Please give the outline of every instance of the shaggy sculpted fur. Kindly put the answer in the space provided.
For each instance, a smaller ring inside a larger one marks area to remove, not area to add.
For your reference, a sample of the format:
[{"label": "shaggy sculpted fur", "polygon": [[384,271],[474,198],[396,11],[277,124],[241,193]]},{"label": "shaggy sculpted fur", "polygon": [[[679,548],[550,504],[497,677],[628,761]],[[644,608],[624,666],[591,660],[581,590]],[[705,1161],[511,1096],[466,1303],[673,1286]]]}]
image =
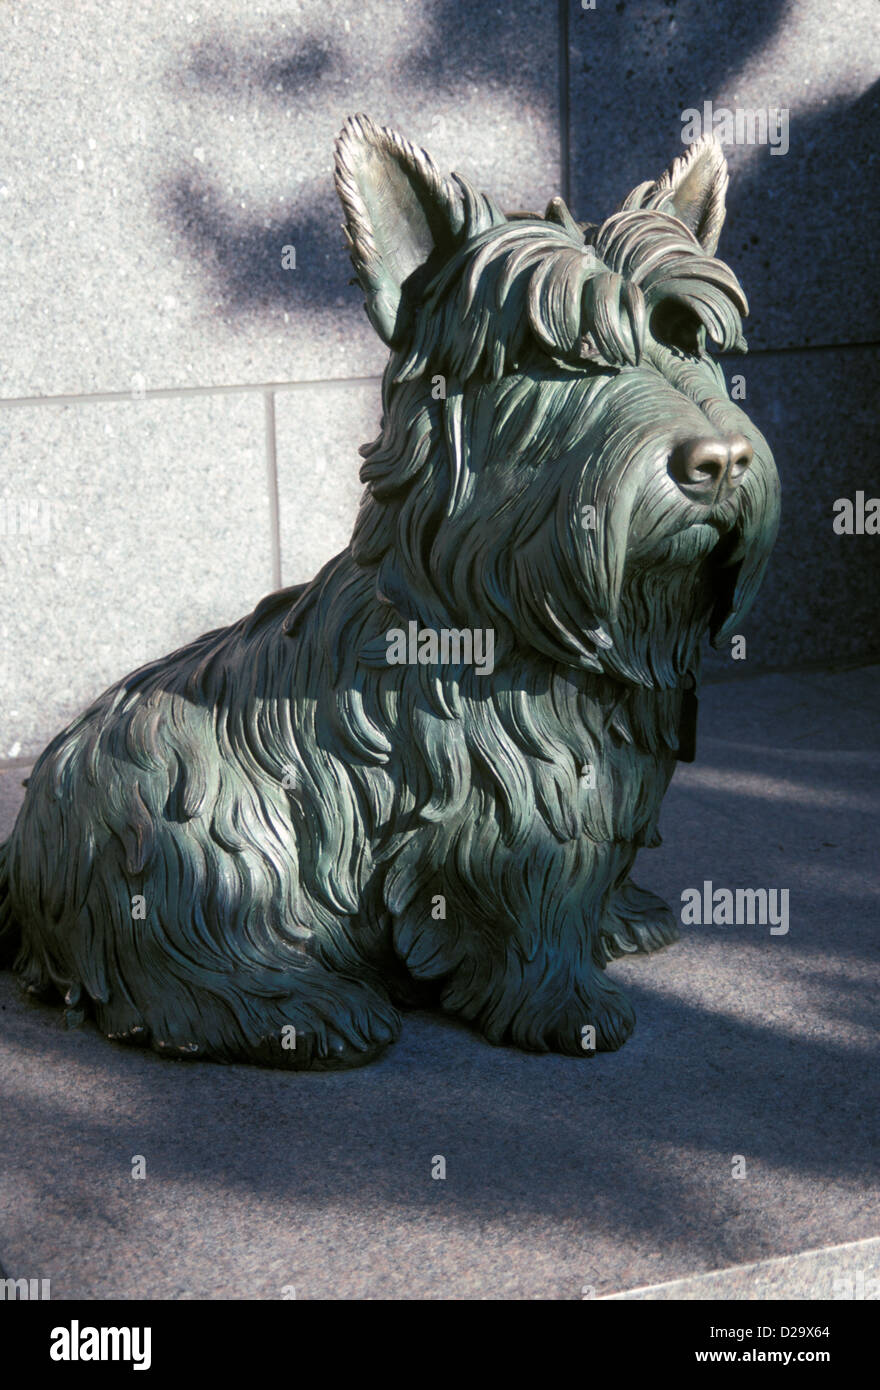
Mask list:
[{"label": "shaggy sculpted fur", "polygon": [[[701,141],[601,225],[577,224],[559,198],[541,216],[505,213],[396,134],[360,116],[347,122],[337,146],[337,183],[353,258],[371,321],[389,347],[380,439],[363,449],[366,490],[351,544],[309,583],[267,597],[250,616],[128,676],[56,738],[37,762],[13,836],[0,851],[0,935],[27,988],[63,995],[72,1022],[91,1012],[106,1035],[173,1054],[305,1068],[367,1062],[399,1035],[398,1005],[434,1002],[472,1023],[491,1041],[582,1056],[619,1047],[634,1026],[631,1006],[603,969],[618,954],[661,947],[676,936],[671,912],[627,879],[639,846],[657,844],[657,814],[678,756],[690,756],[700,641],[725,641],[754,597],[778,526],[778,482],[767,442],[730,398],[704,341],[742,349],[743,294],[733,274],[714,254],[724,213],[725,163],[717,144]],[[386,633],[412,622],[422,629],[493,629],[494,667],[388,664]],[[747,451],[707,488],[694,443],[734,439]]]}]

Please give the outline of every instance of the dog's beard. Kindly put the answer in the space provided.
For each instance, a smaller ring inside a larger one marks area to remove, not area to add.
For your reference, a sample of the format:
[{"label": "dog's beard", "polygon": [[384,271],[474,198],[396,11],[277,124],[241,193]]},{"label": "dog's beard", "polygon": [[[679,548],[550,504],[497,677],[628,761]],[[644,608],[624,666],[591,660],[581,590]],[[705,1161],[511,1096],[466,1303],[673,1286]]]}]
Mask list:
[{"label": "dog's beard", "polygon": [[743,519],[735,496],[710,508],[695,506],[664,478],[658,478],[652,498],[636,508],[631,521],[630,538],[615,619],[605,625],[612,645],[601,656],[606,673],[643,685],[666,689],[679,686],[698,673],[701,646],[708,633],[720,594],[726,587],[725,572],[730,573],[745,546]]},{"label": "dog's beard", "polygon": [[[700,645],[708,630],[716,595],[711,560],[704,559],[697,563],[668,564],[663,568],[636,568],[625,574],[616,620],[609,625],[610,649],[603,654],[603,665],[607,673],[637,684],[664,689],[680,686],[698,670]],[[690,533],[684,532],[680,544],[692,544]]]}]

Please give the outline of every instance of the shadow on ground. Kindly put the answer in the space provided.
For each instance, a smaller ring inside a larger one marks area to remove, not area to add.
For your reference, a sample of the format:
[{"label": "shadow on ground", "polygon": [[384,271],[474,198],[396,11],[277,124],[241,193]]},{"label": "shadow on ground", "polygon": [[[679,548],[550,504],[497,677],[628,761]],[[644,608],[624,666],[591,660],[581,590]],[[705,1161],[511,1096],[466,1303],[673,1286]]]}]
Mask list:
[{"label": "shadow on ground", "polygon": [[[0,1171],[6,1217],[0,1259],[16,1277],[52,1277],[53,1296],[278,1297],[292,1284],[300,1297],[580,1297],[584,1286],[602,1293],[876,1234],[876,947],[880,877],[869,842],[880,764],[876,669],[830,677],[772,677],[712,687],[704,695],[703,744],[697,764],[680,770],[664,806],[664,847],[642,858],[640,877],[676,902],[690,885],[789,889],[789,932],[771,937],[768,926],[692,927],[671,951],[611,967],[632,993],[639,1020],[636,1035],[620,1053],[591,1060],[530,1056],[489,1046],[456,1023],[425,1014],[409,1015],[401,1042],[371,1069],[338,1076],[277,1074],[256,1069],[170,1062],[110,1045],[88,1028],[65,1034],[56,1011],[19,1001],[11,976],[2,976],[3,1100]],[[146,1160],[145,1180],[130,1177],[136,1154]],[[445,1180],[430,1176],[439,1156],[446,1160]]]}]

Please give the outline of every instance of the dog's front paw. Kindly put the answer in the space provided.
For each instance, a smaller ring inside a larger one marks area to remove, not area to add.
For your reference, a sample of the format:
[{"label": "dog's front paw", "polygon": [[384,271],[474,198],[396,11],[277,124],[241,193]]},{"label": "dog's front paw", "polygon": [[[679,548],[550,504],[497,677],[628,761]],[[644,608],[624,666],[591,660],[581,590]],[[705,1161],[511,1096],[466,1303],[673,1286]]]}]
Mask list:
[{"label": "dog's front paw", "polygon": [[679,938],[678,925],[671,909],[661,898],[628,879],[610,895],[599,929],[595,952],[596,963],[600,965],[626,954],[652,952],[663,948]]},{"label": "dog's front paw", "polygon": [[571,1055],[591,1056],[596,1052],[615,1052],[625,1043],[633,1031],[636,1019],[634,1009],[625,993],[600,971],[587,988],[579,987],[576,1000],[566,1012],[565,1025],[558,1033],[556,1050]]},{"label": "dog's front paw", "polygon": [[587,1057],[599,1052],[614,1052],[625,1043],[635,1027],[635,1012],[624,992],[601,971],[595,971],[589,980],[581,982],[568,1000],[548,1017],[530,1010],[522,1012],[513,1022],[508,1040],[527,1051],[551,1051],[572,1056]]},{"label": "dog's front paw", "polygon": [[285,1023],[263,1036],[253,1048],[249,1059],[260,1064],[294,1070],[326,1071],[351,1069],[365,1066],[378,1059],[399,1036],[401,1027],[399,1015],[389,1004],[381,1006],[377,1000],[371,1012],[360,1011],[349,1018],[338,1018],[339,1027],[308,1013],[301,1024]]},{"label": "dog's front paw", "polygon": [[264,1054],[258,1059],[268,1065],[285,1067],[292,1070],[328,1071],[354,1069],[368,1065],[379,1058],[396,1038],[389,1033],[387,1041],[356,1044],[330,1030],[319,1034],[299,1033],[296,1049],[285,1050],[285,1043],[280,1046],[273,1035],[263,1039]]}]

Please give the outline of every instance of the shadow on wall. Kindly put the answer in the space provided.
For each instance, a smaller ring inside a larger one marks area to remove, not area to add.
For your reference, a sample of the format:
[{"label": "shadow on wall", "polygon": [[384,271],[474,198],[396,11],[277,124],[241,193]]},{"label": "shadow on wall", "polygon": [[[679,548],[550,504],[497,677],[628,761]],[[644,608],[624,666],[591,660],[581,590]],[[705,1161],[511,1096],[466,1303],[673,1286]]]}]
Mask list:
[{"label": "shadow on wall", "polygon": [[[574,210],[581,219],[607,216],[635,183],[658,174],[681,145],[681,111],[713,95],[723,105],[726,81],[777,39],[790,10],[787,0],[756,6],[749,0],[729,0],[721,13],[698,0],[618,0],[611,13],[583,12],[573,0],[569,17],[572,76],[587,78],[591,109],[582,110],[573,89],[571,123],[575,135]],[[830,94],[824,107],[792,117],[789,156],[773,159],[767,151],[730,150],[733,186],[723,247],[760,311],[753,345],[767,341],[771,318],[778,319],[773,346],[829,341],[830,324],[816,322],[816,303],[831,280],[851,286],[855,275],[864,307],[878,309],[877,278],[870,275],[869,246],[878,234],[878,180],[870,177],[880,109],[880,89],[877,85],[853,102]],[[218,177],[193,167],[171,176],[159,197],[163,218],[207,276],[225,314],[250,314],[273,305],[338,308],[349,269],[326,168],[296,170],[306,181],[289,212],[269,219],[249,219],[221,189]],[[531,66],[516,11],[534,23],[534,5],[521,4],[500,14],[475,15],[457,0],[441,0],[423,11],[426,26],[410,46],[388,37],[383,86],[424,114],[420,125],[403,133],[431,148],[431,125],[477,86],[482,89],[487,124],[492,121],[500,94],[527,86],[529,98],[550,121],[558,118],[557,76]],[[219,32],[199,42],[168,81],[177,99],[209,96],[237,113],[255,99],[278,107],[279,120],[318,101],[322,115],[337,111],[336,130],[347,112],[369,106],[375,80],[358,55],[321,30],[295,42],[286,35],[271,53],[271,39],[231,40]],[[310,273],[293,278],[280,267],[280,247],[294,243]],[[876,336],[866,312],[861,332],[830,340],[869,341]],[[296,194],[292,169],[277,171],[278,192]],[[477,132],[458,160],[476,159]],[[369,110],[382,123],[389,113]],[[588,157],[578,151],[589,140]]]},{"label": "shadow on wall", "polygon": [[[522,27],[517,24],[517,12],[523,12],[531,26],[543,21],[535,0],[517,0],[504,10],[482,15],[456,2],[424,7],[414,47],[389,32],[384,36],[385,66],[379,73],[368,71],[364,56],[351,44],[347,50],[321,29],[294,44],[289,35],[277,39],[277,51],[269,56],[265,37],[232,40],[218,31],[199,42],[169,79],[171,100],[213,98],[238,114],[257,101],[277,108],[279,119],[302,117],[309,106],[320,111],[323,124],[331,111],[323,168],[312,162],[297,168],[301,189],[289,214],[255,220],[241,215],[236,203],[222,193],[217,176],[191,166],[172,175],[159,193],[160,216],[207,279],[223,315],[250,315],[271,308],[334,308],[359,302],[352,292],[342,298],[351,270],[340,228],[340,213],[328,170],[332,141],[346,115],[365,108],[382,123],[394,123],[382,106],[389,92],[423,114],[422,127],[403,130],[408,137],[429,147],[439,114],[454,105],[466,88],[472,96],[475,84],[485,88],[486,119],[490,119],[498,97],[516,76],[517,93],[526,87],[530,103],[556,125],[558,105],[555,80],[548,83],[545,69],[522,62]],[[280,251],[284,245],[295,245],[298,263],[309,271],[292,277],[280,265]],[[291,169],[277,171],[278,192],[288,195],[297,193]],[[366,93],[376,90],[380,78],[378,105]],[[466,163],[470,151],[462,149],[460,159]]]},{"label": "shadow on wall", "polygon": [[[360,293],[353,287],[330,170],[331,141],[347,112],[363,108],[394,125],[387,99],[422,115],[416,124],[400,118],[402,132],[443,159],[432,134],[475,93],[487,137],[504,101],[521,94],[551,127],[558,121],[558,73],[530,61],[523,35],[556,26],[557,10],[518,0],[501,12],[477,10],[452,0],[423,7],[416,33],[384,34],[375,39],[385,64],[320,23],[299,40],[255,30],[249,40],[217,31],[197,44],[168,77],[171,99],[208,103],[238,120],[251,106],[267,107],[282,129],[310,132],[308,147],[294,146],[293,164],[262,174],[270,191],[261,215],[242,210],[215,170],[197,165],[173,173],[160,191],[160,213],[198,272],[211,312],[233,322],[277,313],[333,328],[344,352],[345,334],[363,322]],[[746,324],[750,348],[872,342],[880,316],[880,282],[871,260],[880,236],[880,182],[873,176],[880,82],[854,100],[833,94],[791,118],[789,154],[774,158],[767,149],[730,147],[731,189],[721,251],[740,277],[756,313]],[[566,23],[570,42],[573,211],[581,218],[609,215],[635,183],[658,174],[681,147],[681,111],[713,94],[716,105],[736,102],[724,87],[744,70],[757,71],[743,100],[777,91],[763,70],[793,14],[787,0],[728,0],[721,12],[699,0],[623,0],[585,12],[571,0]],[[844,660],[877,648],[869,606],[878,549],[869,536],[830,546],[832,501],[873,484],[869,354],[746,363],[750,412],[772,440],[786,493],[786,523],[756,616],[766,615],[765,666],[818,661],[831,651]],[[480,178],[479,124],[454,161],[477,164],[477,183],[498,196],[498,174]],[[779,101],[804,85],[792,75],[811,66],[797,46],[780,84]],[[501,147],[502,178],[515,184],[519,152]],[[280,264],[282,247],[295,247],[298,269],[294,276]],[[736,674],[726,657],[709,659],[712,672]],[[810,595],[816,614],[803,613],[803,594]],[[800,627],[781,615],[802,612]]]},{"label": "shadow on wall", "polygon": [[728,202],[729,212],[721,253],[743,277],[756,314],[755,325],[747,337],[753,348],[877,342],[880,323],[880,279],[874,267],[880,235],[880,182],[876,166],[880,127],[880,80],[857,99],[830,99],[822,109],[791,117],[791,153],[778,159],[763,152],[745,168],[733,168]]}]

